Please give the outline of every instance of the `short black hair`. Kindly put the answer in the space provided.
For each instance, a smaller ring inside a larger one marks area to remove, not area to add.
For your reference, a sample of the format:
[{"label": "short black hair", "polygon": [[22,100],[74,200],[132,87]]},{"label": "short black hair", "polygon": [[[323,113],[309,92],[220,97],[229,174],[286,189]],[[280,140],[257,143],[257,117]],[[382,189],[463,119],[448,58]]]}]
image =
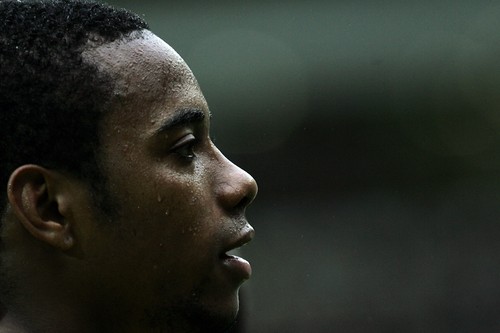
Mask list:
[{"label": "short black hair", "polygon": [[133,32],[149,29],[147,23],[134,13],[92,1],[78,0],[0,1],[0,187],[0,214],[6,208],[6,187],[9,176],[17,167],[26,164],[37,164],[48,168],[64,170],[84,179],[95,177],[99,174],[96,158],[96,150],[98,146],[98,125],[111,97],[113,82],[108,74],[100,72],[96,66],[83,60],[82,53],[89,45],[98,46],[127,36]]}]

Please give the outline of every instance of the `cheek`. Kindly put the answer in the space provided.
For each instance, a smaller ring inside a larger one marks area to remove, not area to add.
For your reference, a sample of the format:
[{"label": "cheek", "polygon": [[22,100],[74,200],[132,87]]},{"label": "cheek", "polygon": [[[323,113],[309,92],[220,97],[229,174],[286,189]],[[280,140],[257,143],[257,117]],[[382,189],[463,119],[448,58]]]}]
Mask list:
[{"label": "cheek", "polygon": [[185,185],[176,191],[173,189],[166,189],[158,195],[160,212],[163,213],[169,226],[170,231],[177,234],[177,236],[183,235],[186,237],[195,237],[202,233],[209,232],[211,225],[210,221],[212,220],[213,212],[210,198],[205,191],[192,184]]},{"label": "cheek", "polygon": [[169,238],[169,242],[177,238],[180,238],[186,241],[190,238],[196,238],[203,237],[203,234],[212,233],[214,217],[213,200],[211,199],[210,192],[204,184],[205,182],[198,177],[192,175],[162,175],[153,180],[149,187],[151,190],[141,198],[151,203],[144,206],[144,210],[141,213],[148,217],[146,223],[150,224],[153,234],[156,227],[159,234]]},{"label": "cheek", "polygon": [[192,176],[183,176],[167,174],[168,175],[163,175],[159,174],[153,181],[152,187],[154,193],[152,193],[153,199],[157,206],[168,209],[165,213],[165,215],[170,216],[171,214],[175,214],[191,206],[194,206],[200,199],[202,192],[197,184],[199,183],[194,180]]},{"label": "cheek", "polygon": [[155,193],[155,198],[158,205],[164,207],[167,216],[175,216],[181,219],[184,216],[188,217],[193,215],[207,213],[206,211],[210,209],[212,205],[212,198],[208,173],[200,164],[203,163],[196,163],[191,170],[174,170],[162,166],[154,174],[156,175],[153,186]]},{"label": "cheek", "polygon": [[190,170],[177,170],[165,164],[156,163],[152,160],[149,168],[142,168],[138,165],[128,171],[143,169],[141,173],[137,172],[125,182],[123,177],[117,178],[116,189],[121,188],[116,193],[122,213],[121,217],[139,242],[151,244],[153,250],[160,244],[172,251],[180,250],[189,252],[191,244],[203,246],[217,234],[217,216],[216,203],[210,185],[209,173],[200,161]]},{"label": "cheek", "polygon": [[167,276],[170,283],[177,285],[179,289],[185,288],[190,288],[198,283],[201,278],[209,275],[213,267],[213,262],[217,252],[217,244],[218,234],[217,219],[214,213],[210,198],[200,185],[193,181],[188,182],[169,182],[169,186],[163,187],[159,186],[155,200],[155,208],[150,211],[151,216],[149,220],[151,229],[147,233],[152,234],[153,242],[149,241],[149,245],[154,242],[156,246],[150,249],[150,253],[156,253],[154,267],[158,267],[157,273]]}]

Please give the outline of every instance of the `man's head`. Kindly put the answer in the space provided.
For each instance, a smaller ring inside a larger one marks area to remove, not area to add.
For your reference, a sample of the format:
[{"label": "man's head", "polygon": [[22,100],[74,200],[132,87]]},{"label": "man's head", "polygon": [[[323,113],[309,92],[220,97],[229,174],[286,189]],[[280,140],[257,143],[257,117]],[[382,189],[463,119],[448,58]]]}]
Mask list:
[{"label": "man's head", "polygon": [[[33,326],[57,322],[58,314],[48,304],[64,306],[65,317],[80,322],[94,321],[86,328],[125,331],[168,328],[174,331],[191,331],[224,328],[233,320],[238,309],[238,288],[251,272],[248,262],[226,253],[249,241],[254,234],[244,217],[245,208],[253,199],[257,190],[254,180],[222,155],[209,138],[210,114],[205,100],[191,71],[179,55],[167,44],[146,29],[145,23],[132,14],[95,4],[58,1],[39,3],[0,2],[0,18],[15,34],[0,32],[0,72],[5,79],[0,84],[0,117],[10,123],[5,135],[13,132],[2,151],[2,176],[7,198],[2,235],[4,248],[0,256],[9,281],[15,280],[7,307],[19,317],[46,316]],[[47,309],[40,310],[39,300]]]}]

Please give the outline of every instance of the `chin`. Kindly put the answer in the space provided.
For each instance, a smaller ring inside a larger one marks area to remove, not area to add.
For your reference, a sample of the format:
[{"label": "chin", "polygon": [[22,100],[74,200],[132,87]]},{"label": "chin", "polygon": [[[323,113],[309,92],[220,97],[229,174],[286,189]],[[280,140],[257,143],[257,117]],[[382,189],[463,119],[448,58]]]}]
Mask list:
[{"label": "chin", "polygon": [[169,332],[190,332],[194,333],[203,332],[226,332],[235,322],[239,309],[239,298],[237,292],[233,297],[212,299],[209,301],[203,300],[196,296],[172,306],[171,305],[159,307],[154,310],[147,313],[147,319],[150,324],[151,328],[162,329]]},{"label": "chin", "polygon": [[[239,309],[239,298],[237,293],[234,297],[226,300],[219,299],[215,301],[205,303],[203,302],[197,303],[195,307],[191,308],[189,315],[191,322],[195,324],[194,329],[199,329],[199,332],[225,332],[235,323]],[[198,332],[195,330],[192,332]]]},{"label": "chin", "polygon": [[192,323],[190,332],[226,332],[230,327],[234,325],[236,318],[237,310],[230,313],[227,312],[223,313],[217,313],[213,311],[201,311],[197,313],[193,312],[190,317],[190,323]]}]

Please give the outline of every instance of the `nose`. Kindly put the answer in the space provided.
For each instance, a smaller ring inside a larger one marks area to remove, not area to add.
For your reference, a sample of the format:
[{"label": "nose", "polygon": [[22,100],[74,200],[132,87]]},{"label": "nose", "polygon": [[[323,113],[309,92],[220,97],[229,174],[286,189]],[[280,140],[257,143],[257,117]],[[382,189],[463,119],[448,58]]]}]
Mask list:
[{"label": "nose", "polygon": [[217,173],[216,195],[221,205],[228,211],[232,213],[242,213],[246,208],[253,201],[256,196],[258,191],[258,187],[256,182],[252,176],[229,160],[219,152],[220,156],[218,159],[220,163],[220,167]]}]

